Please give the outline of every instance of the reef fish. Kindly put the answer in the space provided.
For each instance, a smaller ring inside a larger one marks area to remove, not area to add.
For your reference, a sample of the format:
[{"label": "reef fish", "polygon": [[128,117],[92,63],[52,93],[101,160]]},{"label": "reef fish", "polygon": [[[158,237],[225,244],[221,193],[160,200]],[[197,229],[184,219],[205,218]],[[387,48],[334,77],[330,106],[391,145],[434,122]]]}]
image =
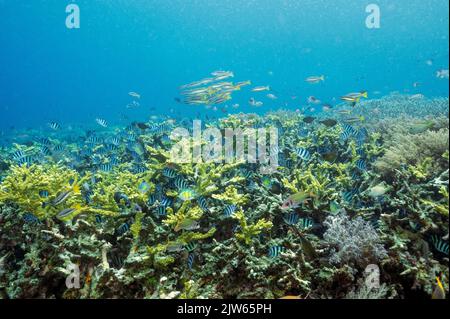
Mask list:
[{"label": "reef fish", "polygon": [[433,235],[431,239],[432,243],[436,250],[446,255],[449,255],[449,244],[438,237],[439,236]]},{"label": "reef fish", "polygon": [[127,222],[126,222],[119,226],[119,228],[117,230],[117,235],[120,236],[121,236],[127,232],[130,228],[130,224]]},{"label": "reef fish", "polygon": [[195,258],[195,254],[193,253],[189,253],[187,261],[187,265],[189,269],[192,269],[194,262]]},{"label": "reef fish", "polygon": [[299,219],[299,215],[297,213],[293,212],[291,212],[283,217],[283,220],[289,225],[294,225],[298,223]]},{"label": "reef fish", "polygon": [[254,88],[253,87],[252,92],[259,92],[266,91],[270,91],[270,86],[259,86]]},{"label": "reef fish", "polygon": [[59,205],[63,203],[74,193],[73,190],[67,190],[69,191],[64,191],[58,194],[57,197],[50,202],[51,205],[55,206]]},{"label": "reef fish", "polygon": [[385,183],[381,183],[369,189],[368,190],[367,194],[372,197],[378,197],[383,195],[387,192],[388,188],[383,184]]},{"label": "reef fish", "polygon": [[129,92],[128,95],[132,96],[130,97],[138,98],[138,100],[141,96],[141,95],[135,92]]},{"label": "reef fish", "polygon": [[271,246],[268,251],[268,255],[270,258],[274,258],[278,257],[281,253],[285,251],[285,248],[281,246]]},{"label": "reef fish", "polygon": [[443,69],[436,71],[436,77],[442,79],[449,79],[449,69]]},{"label": "reef fish", "polygon": [[441,281],[439,277],[436,277],[436,281],[437,283],[436,287],[433,292],[432,295],[432,299],[445,299],[445,291]]},{"label": "reef fish", "polygon": [[97,118],[96,121],[96,123],[100,125],[101,126],[106,128],[108,125],[106,120],[99,118]]},{"label": "reef fish", "polygon": [[39,224],[40,222],[40,220],[33,214],[29,213],[25,213],[23,216],[24,221],[30,224]]},{"label": "reef fish", "polygon": [[197,202],[200,208],[205,212],[209,211],[208,205],[206,199],[202,196],[197,199]]},{"label": "reef fish", "polygon": [[311,154],[307,149],[303,148],[297,148],[295,151],[296,154],[302,159],[306,161],[310,160],[311,158]]},{"label": "reef fish", "polygon": [[59,123],[55,122],[50,122],[49,125],[50,128],[54,130],[59,130],[61,127]]},{"label": "reef fish", "polygon": [[195,198],[195,194],[194,190],[190,189],[183,189],[179,192],[178,197],[178,198],[182,200],[182,201],[186,201],[193,200]]},{"label": "reef fish", "polygon": [[303,120],[304,123],[310,124],[317,118],[310,116],[306,116],[308,117],[304,117]]},{"label": "reef fish", "polygon": [[147,182],[143,181],[139,184],[138,189],[140,192],[145,194],[146,193],[150,190],[150,186]]},{"label": "reef fish", "polygon": [[193,241],[189,242],[189,243],[185,245],[185,249],[189,252],[190,252],[194,251],[197,247],[197,244],[194,242]]},{"label": "reef fish", "polygon": [[195,230],[200,228],[200,224],[197,220],[189,219],[184,219],[177,224],[174,229],[177,232],[181,230],[186,230],[190,231],[191,230]]},{"label": "reef fish", "polygon": [[57,218],[62,219],[64,219],[70,216],[77,211],[78,211],[82,208],[81,207],[80,205],[77,205],[74,207],[64,209],[57,214]]},{"label": "reef fish", "polygon": [[305,79],[306,82],[312,84],[316,84],[320,82],[325,80],[325,76],[323,75],[319,76],[311,76]]},{"label": "reef fish", "polygon": [[312,193],[303,192],[299,192],[297,193],[292,195],[287,198],[283,203],[281,207],[282,210],[286,210],[299,207],[301,204],[308,200],[308,198],[313,197]]},{"label": "reef fish", "polygon": [[299,225],[302,230],[305,230],[311,228],[313,225],[313,220],[310,218],[301,218],[299,221]]},{"label": "reef fish", "polygon": [[327,120],[323,120],[318,123],[320,123],[328,127],[332,127],[336,125],[338,122],[336,120],[332,119],[325,119]]},{"label": "reef fish", "polygon": [[350,93],[341,97],[341,100],[348,102],[349,102],[354,106],[359,102],[362,97],[367,98],[368,98],[368,94],[367,91],[362,91],[364,92],[356,93]]},{"label": "reef fish", "polygon": [[227,218],[228,217],[232,216],[235,212],[237,207],[235,206],[237,205],[229,205],[225,207],[224,214]]},{"label": "reef fish", "polygon": [[179,252],[183,250],[184,248],[182,244],[175,242],[169,242],[166,247],[166,250],[169,252]]}]

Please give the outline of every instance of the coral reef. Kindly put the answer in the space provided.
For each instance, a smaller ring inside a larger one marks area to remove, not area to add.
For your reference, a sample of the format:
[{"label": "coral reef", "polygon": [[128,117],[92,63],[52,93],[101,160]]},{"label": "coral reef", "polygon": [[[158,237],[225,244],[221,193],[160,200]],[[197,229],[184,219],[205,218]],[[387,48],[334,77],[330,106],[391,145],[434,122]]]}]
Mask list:
[{"label": "coral reef", "polygon": [[[336,125],[325,126],[327,114],[321,114],[311,122],[301,113],[280,110],[262,116],[254,114],[237,114],[209,121],[205,127],[250,129],[268,126],[277,127],[281,132],[276,150],[280,166],[270,174],[262,174],[257,164],[242,161],[209,163],[204,162],[176,163],[171,161],[170,150],[173,142],[167,134],[176,126],[172,120],[152,121],[124,128],[117,127],[95,133],[81,132],[80,137],[41,136],[29,143],[20,143],[0,149],[0,297],[8,298],[280,298],[289,294],[306,298],[430,298],[438,276],[448,293],[449,159],[448,120],[448,99],[418,99],[398,94],[377,100],[364,101],[355,109],[366,121],[348,126],[337,116]],[[369,288],[364,284],[365,268],[375,263],[380,269],[380,288]],[[65,285],[74,267],[79,269],[79,288]],[[191,122],[180,120],[177,124],[189,130]],[[189,138],[185,145],[205,144]]]}]

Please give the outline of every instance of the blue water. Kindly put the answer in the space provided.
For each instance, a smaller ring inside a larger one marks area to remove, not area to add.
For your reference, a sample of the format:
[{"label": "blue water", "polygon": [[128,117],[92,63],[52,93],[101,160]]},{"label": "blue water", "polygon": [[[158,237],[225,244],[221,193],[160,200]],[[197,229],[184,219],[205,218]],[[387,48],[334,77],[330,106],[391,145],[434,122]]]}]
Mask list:
[{"label": "blue water", "polygon": [[[181,104],[174,101],[180,85],[207,77],[213,71],[222,69],[234,71],[236,81],[251,80],[254,85],[270,85],[279,97],[278,101],[267,101],[258,112],[285,107],[294,109],[306,104],[306,98],[311,95],[331,104],[333,99],[349,92],[367,90],[372,97],[381,96],[393,91],[411,94],[419,93],[428,96],[448,96],[448,81],[436,78],[435,71],[448,68],[448,48],[449,2],[445,0],[370,0],[240,0],[82,0],[74,1],[81,9],[81,28],[69,30],[65,25],[67,0],[0,0],[0,129],[42,127],[52,120],[63,124],[92,123],[97,116],[113,124],[132,119],[145,119],[154,114],[194,116],[208,112],[201,107]],[[381,10],[381,29],[367,29],[365,6],[370,3],[377,3]],[[233,94],[233,102],[242,106],[234,111],[255,112],[246,102],[252,95],[248,89]],[[125,105],[130,102],[129,91],[139,92],[142,96],[140,109],[126,109]],[[303,80],[310,75],[326,75],[325,82],[312,86]],[[413,87],[413,82],[421,82],[418,88]],[[290,99],[292,95],[299,96],[297,100]]]}]

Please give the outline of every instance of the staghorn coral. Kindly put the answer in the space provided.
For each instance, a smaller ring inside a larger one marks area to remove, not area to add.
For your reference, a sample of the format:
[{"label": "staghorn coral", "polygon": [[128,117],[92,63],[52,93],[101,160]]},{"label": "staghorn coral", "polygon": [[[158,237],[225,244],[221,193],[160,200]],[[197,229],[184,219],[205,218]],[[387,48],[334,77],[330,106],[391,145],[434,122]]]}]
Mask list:
[{"label": "staghorn coral", "polygon": [[240,229],[235,235],[238,240],[243,241],[247,244],[251,243],[253,237],[259,235],[263,231],[269,229],[273,226],[272,222],[262,219],[258,220],[255,224],[249,225],[242,211],[237,211],[233,216],[233,218],[237,219],[239,223]]},{"label": "staghorn coral", "polygon": [[[55,216],[59,212],[60,208],[50,205],[44,206],[43,203],[51,201],[59,194],[64,191],[71,189],[70,180],[75,184],[82,183],[86,178],[81,179],[76,171],[68,169],[66,167],[55,165],[33,165],[29,166],[23,165],[22,166],[14,165],[7,176],[2,182],[0,188],[0,203],[13,203],[19,206],[20,209],[31,213],[42,219]],[[77,204],[79,205],[83,204],[80,194],[74,194],[67,201],[66,205],[69,207]],[[46,191],[50,194],[48,198],[44,198],[40,196],[40,191]]]}]

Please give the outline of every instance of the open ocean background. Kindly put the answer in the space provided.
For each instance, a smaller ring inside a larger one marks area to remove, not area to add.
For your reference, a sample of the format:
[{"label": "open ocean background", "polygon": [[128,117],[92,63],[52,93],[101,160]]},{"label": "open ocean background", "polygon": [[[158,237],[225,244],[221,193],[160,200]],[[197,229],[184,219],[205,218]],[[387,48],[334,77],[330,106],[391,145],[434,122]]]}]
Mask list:
[{"label": "open ocean background", "polygon": [[[206,77],[214,70],[229,70],[235,73],[234,81],[251,80],[253,85],[270,85],[279,97],[276,101],[268,101],[259,109],[251,108],[247,102],[252,95],[249,89],[234,93],[232,102],[242,106],[233,112],[264,112],[281,108],[295,109],[305,105],[307,97],[312,95],[325,102],[333,103],[333,99],[349,92],[367,90],[371,99],[396,91],[409,94],[422,94],[428,97],[448,96],[448,80],[438,79],[435,74],[438,69],[448,69],[448,21],[449,2],[445,0],[382,0],[378,1],[350,0],[220,0],[75,0],[81,11],[81,29],[68,30],[65,25],[67,0],[0,0],[0,129],[5,132],[13,128],[40,128],[55,120],[63,125],[78,124],[94,125],[95,117],[105,118],[111,125],[121,125],[135,119],[146,120],[150,115],[189,116],[215,112],[198,106],[185,105],[175,102],[179,86]],[[372,2],[381,7],[381,29],[367,29],[365,7]],[[129,90],[142,94],[140,109],[126,109],[125,105],[130,102]],[[326,75],[326,81],[314,86],[303,81],[308,75]],[[413,87],[413,82],[421,82],[418,88]],[[294,94],[300,99],[291,100]]]}]

